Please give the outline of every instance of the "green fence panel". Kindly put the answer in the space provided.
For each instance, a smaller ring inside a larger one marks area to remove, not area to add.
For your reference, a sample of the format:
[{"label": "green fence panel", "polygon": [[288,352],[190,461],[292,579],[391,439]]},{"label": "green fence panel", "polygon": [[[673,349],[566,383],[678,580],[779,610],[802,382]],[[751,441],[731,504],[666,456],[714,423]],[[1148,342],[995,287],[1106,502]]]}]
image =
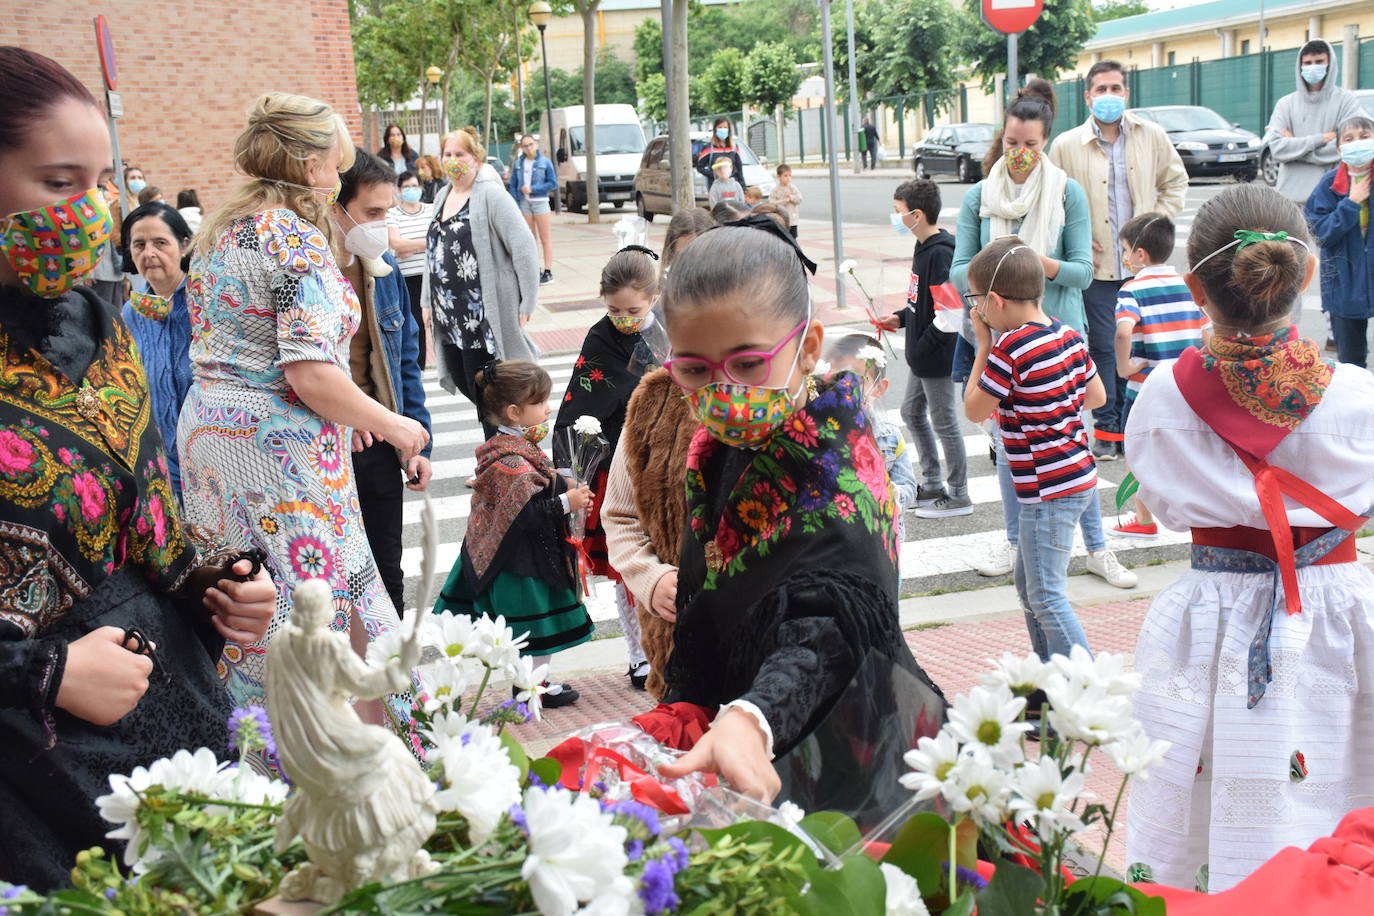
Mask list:
[{"label": "green fence panel", "polygon": [[1088,110],[1083,99],[1084,85],[1082,79],[1074,78],[1053,83],[1057,106],[1056,118],[1052,132],[1055,137],[1064,132],[1083,123],[1088,118]]},{"label": "green fence panel", "polygon": [[1366,38],[1359,42],[1358,88],[1374,88],[1374,38]]},{"label": "green fence panel", "polygon": [[1256,54],[1215,60],[1201,64],[1198,104],[1213,109],[1226,120],[1258,134],[1262,134],[1269,115],[1260,91],[1254,91],[1260,86],[1263,73],[1261,56]]},{"label": "green fence panel", "polygon": [[1171,66],[1139,70],[1135,71],[1136,85],[1132,92],[1131,106],[1144,107],[1167,105],[1186,105],[1193,104],[1191,92],[1191,64]]}]

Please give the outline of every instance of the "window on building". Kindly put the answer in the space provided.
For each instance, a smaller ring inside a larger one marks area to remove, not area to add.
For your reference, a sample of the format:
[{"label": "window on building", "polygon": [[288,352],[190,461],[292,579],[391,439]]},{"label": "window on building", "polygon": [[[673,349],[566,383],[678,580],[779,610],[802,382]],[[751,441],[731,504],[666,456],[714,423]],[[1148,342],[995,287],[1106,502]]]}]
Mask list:
[{"label": "window on building", "polygon": [[1241,41],[1240,53],[1242,56],[1250,54],[1251,41],[1247,39]]},{"label": "window on building", "polygon": [[1167,54],[1167,66],[1174,66],[1176,58],[1176,52],[1170,50]]}]

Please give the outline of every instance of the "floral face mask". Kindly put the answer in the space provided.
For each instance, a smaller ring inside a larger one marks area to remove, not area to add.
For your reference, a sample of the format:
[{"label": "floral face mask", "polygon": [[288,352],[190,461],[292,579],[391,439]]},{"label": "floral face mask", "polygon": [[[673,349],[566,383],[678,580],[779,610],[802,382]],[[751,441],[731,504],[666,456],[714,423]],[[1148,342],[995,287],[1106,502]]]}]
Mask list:
[{"label": "floral face mask", "polygon": [[654,320],[651,312],[641,316],[621,315],[608,315],[609,319],[615,329],[619,332],[626,335],[640,332],[650,326]]},{"label": "floral face mask", "polygon": [[[792,412],[798,395],[794,395],[788,386],[775,387],[726,381],[722,382],[712,381],[688,393],[687,400],[692,412],[710,435],[729,446],[755,448],[764,444]],[[779,344],[784,345],[809,325],[810,312],[808,307],[808,317]],[[789,378],[798,363],[802,349],[799,345],[788,373]]]},{"label": "floral face mask", "polygon": [[1038,161],[1040,155],[1038,151],[1020,146],[1006,150],[1005,157],[1008,169],[1017,172],[1026,172],[1033,168]]},{"label": "floral face mask", "polygon": [[93,271],[112,232],[113,225],[105,197],[98,188],[92,188],[67,199],[42,207],[13,214],[0,220],[0,246],[16,274],[34,294],[45,298],[55,298],[72,289],[78,281]]},{"label": "floral face mask", "polygon": [[446,159],[443,164],[446,175],[455,182],[468,174],[472,171],[472,166],[466,162],[456,159]]},{"label": "floral face mask", "polygon": [[536,445],[540,443],[548,434],[550,430],[550,422],[547,420],[533,426],[520,427],[521,433],[524,439],[530,443]]},{"label": "floral face mask", "polygon": [[158,321],[165,321],[170,311],[171,303],[169,299],[149,293],[133,292],[129,303],[135,312],[150,319]]}]

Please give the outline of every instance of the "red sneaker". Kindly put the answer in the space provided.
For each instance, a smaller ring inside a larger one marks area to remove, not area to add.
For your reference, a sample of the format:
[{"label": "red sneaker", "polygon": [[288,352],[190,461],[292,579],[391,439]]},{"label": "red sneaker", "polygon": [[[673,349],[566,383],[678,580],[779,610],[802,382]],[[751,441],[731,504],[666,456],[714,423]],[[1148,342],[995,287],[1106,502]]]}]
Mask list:
[{"label": "red sneaker", "polygon": [[1120,536],[1144,538],[1156,537],[1158,533],[1158,526],[1154,523],[1146,524],[1140,523],[1136,517],[1132,516],[1129,521],[1115,526],[1111,529],[1113,533]]}]

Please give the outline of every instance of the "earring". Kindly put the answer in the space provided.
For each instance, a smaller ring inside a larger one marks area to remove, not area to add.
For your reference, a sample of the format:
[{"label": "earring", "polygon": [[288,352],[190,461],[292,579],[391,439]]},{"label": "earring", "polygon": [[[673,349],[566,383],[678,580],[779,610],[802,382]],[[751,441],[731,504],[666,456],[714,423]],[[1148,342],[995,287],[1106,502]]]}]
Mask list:
[{"label": "earring", "polygon": [[813,400],[818,396],[818,388],[815,374],[806,374],[806,386],[808,397],[808,401]]}]

